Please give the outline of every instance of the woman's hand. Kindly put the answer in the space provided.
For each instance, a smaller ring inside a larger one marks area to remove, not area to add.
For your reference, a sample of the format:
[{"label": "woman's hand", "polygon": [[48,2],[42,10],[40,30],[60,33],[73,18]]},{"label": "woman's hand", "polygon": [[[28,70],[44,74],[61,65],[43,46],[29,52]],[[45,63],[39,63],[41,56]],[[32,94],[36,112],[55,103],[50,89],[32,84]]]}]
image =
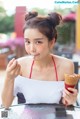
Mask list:
[{"label": "woman's hand", "polygon": [[20,68],[21,68],[16,59],[13,58],[8,64],[6,70],[6,77],[9,79],[13,79],[20,74]]},{"label": "woman's hand", "polygon": [[[63,99],[62,102],[64,105],[71,105],[75,103],[77,99],[78,92],[77,89],[74,88],[68,88],[68,90],[65,89],[63,93]],[[70,93],[69,91],[71,91]],[[73,93],[71,93],[72,91]],[[68,90],[69,90],[69,91]]]},{"label": "woman's hand", "polygon": [[[20,73],[20,65],[19,65],[17,60],[13,58],[12,61],[11,59],[7,66],[6,71],[6,75],[3,89],[2,94],[2,102],[5,108],[6,107],[7,108],[11,105],[14,98],[13,93],[14,85],[14,81],[15,77],[19,75]],[[11,81],[11,79],[12,79],[12,80]]]}]

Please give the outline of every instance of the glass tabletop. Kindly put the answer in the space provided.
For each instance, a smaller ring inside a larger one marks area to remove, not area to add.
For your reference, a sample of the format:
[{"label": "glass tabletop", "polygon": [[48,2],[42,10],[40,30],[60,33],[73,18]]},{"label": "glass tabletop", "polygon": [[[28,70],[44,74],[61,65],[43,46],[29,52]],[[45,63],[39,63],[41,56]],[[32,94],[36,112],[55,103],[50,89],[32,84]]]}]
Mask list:
[{"label": "glass tabletop", "polygon": [[56,104],[19,104],[17,105],[12,106],[8,109],[0,108],[0,119],[79,119],[80,117],[80,109],[78,110],[74,109],[73,105],[72,107],[66,107],[62,105]]}]

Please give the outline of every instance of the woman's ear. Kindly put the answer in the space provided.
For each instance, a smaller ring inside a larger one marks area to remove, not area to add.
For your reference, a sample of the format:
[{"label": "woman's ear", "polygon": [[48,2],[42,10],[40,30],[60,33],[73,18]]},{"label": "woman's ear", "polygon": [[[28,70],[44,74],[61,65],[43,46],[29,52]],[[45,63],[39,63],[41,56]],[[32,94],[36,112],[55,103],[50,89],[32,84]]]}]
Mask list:
[{"label": "woman's ear", "polygon": [[55,44],[55,38],[53,38],[50,42],[50,49],[54,49],[53,48]]}]

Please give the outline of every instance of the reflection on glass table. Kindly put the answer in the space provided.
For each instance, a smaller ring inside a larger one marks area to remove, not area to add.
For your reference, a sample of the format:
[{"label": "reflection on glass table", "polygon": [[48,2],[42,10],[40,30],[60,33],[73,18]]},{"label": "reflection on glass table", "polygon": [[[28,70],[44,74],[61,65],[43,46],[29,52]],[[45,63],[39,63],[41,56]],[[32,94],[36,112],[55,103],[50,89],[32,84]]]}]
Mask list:
[{"label": "reflection on glass table", "polygon": [[66,107],[62,105],[50,104],[20,104],[18,105],[12,106],[8,109],[1,108],[0,111],[0,119],[79,119],[80,117],[80,111],[79,107],[78,109],[71,107]]}]

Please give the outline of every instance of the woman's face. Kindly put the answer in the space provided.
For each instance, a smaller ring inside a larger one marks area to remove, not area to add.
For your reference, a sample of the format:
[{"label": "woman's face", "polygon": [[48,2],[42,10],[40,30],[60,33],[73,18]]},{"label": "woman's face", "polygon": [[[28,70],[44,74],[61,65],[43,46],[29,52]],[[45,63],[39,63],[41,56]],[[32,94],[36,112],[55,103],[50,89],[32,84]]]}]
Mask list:
[{"label": "woman's face", "polygon": [[48,38],[44,35],[37,30],[39,29],[26,29],[24,33],[25,47],[26,52],[30,55],[34,56],[35,59],[40,59],[46,57],[48,54],[49,56],[50,50],[51,49],[53,44],[52,45],[52,41],[48,41]]}]

